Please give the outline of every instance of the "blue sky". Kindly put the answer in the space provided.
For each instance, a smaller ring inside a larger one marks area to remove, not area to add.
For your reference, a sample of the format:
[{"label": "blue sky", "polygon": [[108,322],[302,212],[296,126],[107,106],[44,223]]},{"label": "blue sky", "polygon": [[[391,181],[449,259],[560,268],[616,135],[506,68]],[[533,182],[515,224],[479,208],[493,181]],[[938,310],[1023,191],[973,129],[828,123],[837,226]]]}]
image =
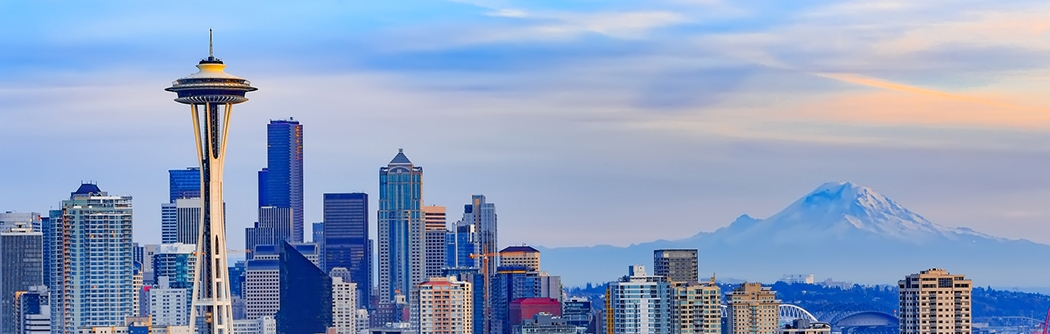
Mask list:
[{"label": "blue sky", "polygon": [[128,1],[0,2],[0,156],[4,156],[0,210],[46,212],[84,181],[95,181],[107,192],[135,196],[135,238],[143,242],[159,242],[159,206],[167,194],[166,171],[195,164],[189,115],[164,89],[174,79],[192,73],[197,60],[207,54],[207,29],[215,29],[216,55],[228,63],[227,72],[250,79],[260,89],[234,111],[225,184],[231,248],[243,245],[243,228],[255,221],[255,171],[265,166],[265,124],[271,119],[294,117],[305,126],[306,221],[320,221],[322,193],[361,191],[377,196],[378,171],[400,148],[425,170],[425,202],[457,212],[473,193],[485,194],[499,207],[501,244],[526,243],[553,246],[632,243],[682,237],[724,226],[741,214],[768,217],[825,181],[848,180],[869,186],[941,225],[970,227],[994,235],[1049,243],[1050,161],[1050,94],[1050,3],[1035,1],[788,1],[656,0],[652,1],[423,1],[401,2],[321,1],[298,4],[270,1],[146,3]]}]

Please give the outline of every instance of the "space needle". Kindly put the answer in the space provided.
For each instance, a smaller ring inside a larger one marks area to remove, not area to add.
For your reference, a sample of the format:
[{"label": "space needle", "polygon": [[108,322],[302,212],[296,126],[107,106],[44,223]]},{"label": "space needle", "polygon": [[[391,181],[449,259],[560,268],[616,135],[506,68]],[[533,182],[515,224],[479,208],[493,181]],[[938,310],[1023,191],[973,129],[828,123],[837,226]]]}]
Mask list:
[{"label": "space needle", "polygon": [[[231,334],[233,330],[232,301],[229,280],[223,205],[222,186],[225,152],[232,106],[247,101],[246,93],[257,90],[248,80],[224,73],[225,64],[213,54],[211,30],[209,30],[209,56],[198,63],[198,72],[177,80],[164,90],[177,93],[176,102],[189,104],[193,123],[201,174],[201,221],[197,244],[190,325],[197,328],[197,334]],[[200,328],[197,317],[204,317]]]}]

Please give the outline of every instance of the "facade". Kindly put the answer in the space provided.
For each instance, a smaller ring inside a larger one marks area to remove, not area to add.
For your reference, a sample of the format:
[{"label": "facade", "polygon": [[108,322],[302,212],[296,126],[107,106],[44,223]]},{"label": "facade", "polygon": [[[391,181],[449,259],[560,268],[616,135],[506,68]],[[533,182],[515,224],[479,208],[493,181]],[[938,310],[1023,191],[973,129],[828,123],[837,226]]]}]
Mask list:
[{"label": "facade", "polygon": [[[464,214],[462,222],[474,225],[477,232],[477,239],[479,251],[478,253],[491,254],[497,253],[498,249],[497,218],[495,204],[487,202],[485,195],[472,195],[471,203],[464,206]],[[491,275],[496,272],[498,266],[497,261],[490,260],[485,271]]]},{"label": "facade", "polygon": [[472,283],[459,281],[451,277],[431,277],[428,281],[421,283],[418,290],[419,312],[419,334],[473,334],[473,325],[471,318],[474,309],[473,300]]},{"label": "facade", "polygon": [[322,269],[318,267],[316,261],[312,261],[302,254],[291,244],[285,242],[280,246],[279,273],[279,286],[280,306],[276,316],[278,332],[284,334],[305,334],[324,333],[332,324],[333,297],[332,280]]},{"label": "facade", "polygon": [[62,201],[60,217],[54,222],[50,234],[53,262],[51,280],[52,330],[57,333],[75,333],[78,328],[86,326],[118,326],[124,322],[124,317],[132,314],[133,286],[132,199],[128,196],[114,196],[102,191],[95,184],[83,184],[71,195],[69,200]]},{"label": "facade", "polygon": [[722,311],[721,304],[721,291],[715,281],[713,276],[708,282],[671,282],[672,288],[672,299],[670,305],[670,334],[692,334],[696,333],[713,334],[721,334],[721,315]]},{"label": "facade", "polygon": [[774,334],[779,327],[779,309],[780,301],[776,299],[776,293],[767,287],[763,287],[760,283],[745,283],[740,285],[727,295],[727,333],[732,334]]},{"label": "facade", "polygon": [[351,277],[348,281],[356,284],[358,301],[359,305],[370,305],[369,290],[372,285],[372,274],[370,265],[372,250],[368,240],[369,234],[369,220],[368,195],[364,193],[329,193],[324,195],[323,205],[324,215],[322,251],[324,259],[322,263],[326,273],[338,267],[345,268],[350,271]]},{"label": "facade", "polygon": [[629,275],[624,277],[620,281],[609,283],[607,290],[607,332],[612,333],[624,334],[653,333],[666,334],[671,332],[670,319],[672,291],[670,284],[663,276],[648,276],[643,266],[635,265],[630,267]]},{"label": "facade", "polygon": [[324,230],[323,225],[325,224],[322,222],[313,222],[311,231],[312,235],[311,242],[321,244],[323,244],[324,240],[323,234]]},{"label": "facade", "polygon": [[380,193],[378,219],[379,303],[389,303],[395,300],[397,296],[410,296],[414,285],[423,282],[424,270],[424,226],[422,213],[423,199],[423,168],[414,165],[404,154],[401,149],[386,167],[380,167]]},{"label": "facade", "polygon": [[694,282],[699,281],[698,274],[698,254],[696,249],[662,249],[658,250],[654,250],[654,274],[657,276],[665,276],[669,281],[680,282]]},{"label": "facade", "polygon": [[536,315],[541,313],[560,317],[562,313],[562,305],[558,300],[550,298],[538,297],[520,298],[513,301],[509,304],[510,326],[513,328],[521,325],[524,320],[532,319]]},{"label": "facade", "polygon": [[172,288],[168,276],[161,276],[157,286],[150,289],[148,294],[149,304],[149,315],[154,325],[161,326],[189,326],[190,293],[192,286],[181,288]]},{"label": "facade", "polygon": [[196,257],[194,253],[196,250],[196,246],[192,244],[185,244],[178,243],[174,244],[165,244],[159,245],[157,251],[153,256],[152,262],[154,275],[154,280],[148,283],[155,285],[161,285],[160,281],[162,277],[167,277],[169,284],[171,288],[183,288],[187,289],[192,288],[194,275],[193,270],[196,263]]},{"label": "facade", "polygon": [[551,275],[548,273],[542,271],[538,273],[538,277],[540,285],[540,297],[551,298],[561,302],[563,298],[563,290],[560,276]]},{"label": "facade", "polygon": [[201,209],[201,202],[200,198],[186,198],[175,200],[176,212],[176,234],[175,243],[192,244],[196,244],[200,231]]},{"label": "facade", "polygon": [[36,232],[42,232],[42,222],[43,218],[40,213],[32,212],[25,213],[9,211],[4,212],[0,212],[0,232],[15,227],[16,223],[23,223],[33,231]]},{"label": "facade", "polygon": [[499,252],[500,260],[500,266],[523,266],[532,271],[540,271],[540,252],[532,247],[523,245],[521,246],[511,246],[505,248]]},{"label": "facade", "polygon": [[972,318],[971,303],[972,281],[967,279],[962,274],[952,274],[943,269],[933,268],[909,275],[898,282],[900,306],[900,334],[952,333],[972,333]]},{"label": "facade", "polygon": [[472,285],[474,311],[471,316],[473,329],[473,334],[481,334],[485,333],[485,314],[486,296],[481,288],[485,285],[485,280],[483,275],[481,275],[479,268],[448,268],[444,271],[442,276],[449,277],[455,277],[457,281],[470,282]]},{"label": "facade", "polygon": [[51,331],[50,320],[50,312],[49,291],[45,285],[31,287],[26,291],[21,291],[15,294],[15,313],[16,319],[15,330],[10,333],[25,334],[49,334]]},{"label": "facade", "polygon": [[199,167],[189,167],[185,169],[175,170],[169,170],[169,203],[175,203],[177,199],[197,198],[201,198],[201,173]]},{"label": "facade", "polygon": [[442,272],[446,265],[446,248],[445,241],[447,232],[446,225],[446,208],[443,206],[423,206],[422,211],[424,218],[425,242],[425,278],[442,276]]},{"label": "facade", "polygon": [[33,231],[30,222],[13,222],[0,229],[0,274],[0,316],[0,333],[14,333],[17,325],[17,314],[15,310],[15,296],[18,291],[28,291],[31,287],[43,285],[43,236],[41,232]]},{"label": "facade", "polygon": [[161,243],[174,243],[177,241],[178,229],[178,212],[175,202],[169,203],[161,203]]},{"label": "facade", "polygon": [[260,259],[259,257],[247,261],[245,276],[244,292],[245,304],[245,311],[246,319],[253,320],[263,317],[273,317],[277,312],[280,307],[280,291],[279,264],[277,259]]},{"label": "facade", "polygon": [[521,325],[516,326],[513,333],[516,334],[576,334],[578,329],[574,326],[569,324],[563,319],[548,313],[539,313],[528,319],[524,319]]},{"label": "facade", "polygon": [[233,334],[277,334],[277,327],[275,318],[269,316],[265,317],[261,317],[257,319],[248,319],[234,320],[233,325]]},{"label": "facade", "polygon": [[513,329],[511,325],[510,305],[515,299],[540,297],[541,292],[538,272],[529,270],[523,266],[500,266],[496,274],[490,280],[489,306],[490,310],[487,321],[489,329],[487,333],[504,334],[510,334]]},{"label": "facade", "polygon": [[349,272],[342,268],[337,268],[332,271],[331,278],[332,291],[331,296],[332,301],[331,310],[332,317],[331,328],[335,328],[335,334],[354,334],[358,333],[357,319],[358,311],[356,298],[357,292],[356,283],[343,279],[349,276]]},{"label": "facade", "polygon": [[564,301],[562,305],[562,319],[568,324],[576,327],[579,332],[584,332],[590,327],[594,317],[593,314],[591,301],[585,298],[579,297],[574,297]]},{"label": "facade", "polygon": [[812,323],[807,319],[795,319],[791,323],[784,326],[777,330],[776,334],[831,334],[831,326],[827,323],[818,322]]},{"label": "facade", "polygon": [[446,268],[479,268],[477,260],[472,255],[477,254],[481,254],[480,242],[477,230],[476,225],[460,220],[453,226],[452,230],[447,232],[445,241],[446,247]]},{"label": "facade", "polygon": [[265,230],[256,236],[255,245],[268,244],[276,245],[285,241],[293,243],[300,243],[303,241],[294,241],[295,236],[294,213],[292,209],[273,206],[265,206],[259,208],[259,223],[256,230]]},{"label": "facade", "polygon": [[260,207],[272,206],[278,208],[290,208],[291,222],[291,231],[286,240],[293,243],[300,243],[304,242],[303,197],[303,128],[301,124],[293,119],[287,120],[271,120],[267,127],[267,167],[264,172],[260,172]]}]

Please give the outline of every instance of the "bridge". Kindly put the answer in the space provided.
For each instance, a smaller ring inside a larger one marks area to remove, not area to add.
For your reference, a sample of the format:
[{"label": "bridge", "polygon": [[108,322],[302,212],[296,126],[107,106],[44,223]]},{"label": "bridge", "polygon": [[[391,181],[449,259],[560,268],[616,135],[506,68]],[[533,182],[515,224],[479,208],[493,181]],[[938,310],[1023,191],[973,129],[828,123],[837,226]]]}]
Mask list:
[{"label": "bridge", "polygon": [[[859,332],[893,332],[899,328],[899,320],[895,314],[863,308],[843,307],[829,307],[829,311],[813,313],[799,306],[790,304],[780,304],[779,313],[781,325],[792,322],[797,319],[806,319],[812,322],[820,322],[829,323],[834,328],[841,331],[854,333]],[[722,304],[722,316],[727,317],[727,306]],[[856,331],[852,328],[863,328],[867,330]]]}]

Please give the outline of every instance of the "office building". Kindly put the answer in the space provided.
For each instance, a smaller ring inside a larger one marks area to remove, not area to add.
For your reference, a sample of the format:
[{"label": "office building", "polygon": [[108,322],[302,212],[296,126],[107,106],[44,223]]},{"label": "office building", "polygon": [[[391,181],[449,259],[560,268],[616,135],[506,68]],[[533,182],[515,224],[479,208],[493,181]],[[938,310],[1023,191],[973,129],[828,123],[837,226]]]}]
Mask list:
[{"label": "office building", "polygon": [[400,148],[398,153],[387,166],[380,168],[380,193],[378,219],[379,303],[388,303],[395,300],[396,296],[410,296],[415,285],[422,282],[425,268],[424,261],[424,226],[422,214],[423,198],[423,167],[416,166],[407,158]]},{"label": "office building", "polygon": [[515,334],[577,334],[577,328],[567,323],[564,318],[560,318],[549,313],[540,312],[528,319],[524,319],[520,325],[516,326],[513,332]]},{"label": "office building", "polygon": [[[472,195],[471,203],[464,206],[464,213],[462,223],[474,225],[477,232],[477,238],[479,253],[488,254],[494,254],[498,252],[497,227],[497,218],[495,204],[487,202],[485,195]],[[488,268],[482,271],[491,275],[497,271],[498,263],[492,258],[487,265]]]},{"label": "office building", "polygon": [[178,212],[175,201],[168,203],[161,203],[161,243],[174,243],[177,241],[178,229]]},{"label": "office building", "polygon": [[201,199],[199,198],[179,198],[170,203],[165,203],[161,205],[161,242],[167,244],[174,243],[195,244],[198,238],[201,215]]},{"label": "office building", "polygon": [[714,276],[707,282],[671,282],[672,290],[672,298],[670,304],[670,333],[675,334],[697,333],[714,334],[721,334],[721,315],[722,311],[721,304],[721,290],[715,282]]},{"label": "office building", "polygon": [[561,302],[563,298],[563,290],[560,276],[551,275],[543,270],[537,273],[540,286],[540,292],[539,296],[541,297],[554,299]]},{"label": "office building", "polygon": [[738,286],[726,296],[727,302],[727,333],[732,334],[774,334],[779,327],[779,309],[780,301],[776,299],[776,294],[768,287],[764,287],[759,283],[745,283]]},{"label": "office building", "polygon": [[15,294],[15,313],[16,321],[14,333],[21,334],[47,334],[51,333],[50,320],[50,307],[48,287],[41,285],[31,287],[26,291],[20,291]]},{"label": "office building", "polygon": [[346,268],[352,274],[348,281],[356,284],[359,307],[371,305],[370,294],[373,279],[370,265],[372,254],[372,250],[369,241],[369,220],[368,195],[364,193],[329,193],[323,195],[323,208],[324,214],[322,251],[323,255],[323,268],[328,272],[337,267]]},{"label": "office building", "polygon": [[509,306],[510,322],[510,326],[515,327],[521,325],[524,320],[530,319],[537,314],[543,313],[561,317],[562,311],[562,305],[558,300],[544,297],[532,297],[530,298],[519,298],[511,302]]},{"label": "office building", "polygon": [[153,255],[153,270],[155,279],[149,283],[155,285],[160,285],[160,281],[162,277],[167,277],[170,287],[190,289],[193,285],[194,272],[193,272],[196,261],[195,250],[196,252],[196,246],[192,244],[185,244],[178,243],[174,244],[165,244],[159,245],[157,252]]},{"label": "office building", "polygon": [[0,231],[2,231],[16,227],[16,224],[21,223],[35,232],[42,232],[42,218],[40,213],[32,212],[24,213],[9,211],[5,212],[0,212]]},{"label": "office building", "polygon": [[290,209],[291,221],[291,229],[287,239],[278,239],[288,241],[292,243],[302,243],[304,238],[303,201],[303,126],[292,118],[288,120],[271,120],[267,127],[267,167],[259,173],[260,183],[260,207],[266,207],[285,208]]},{"label": "office building", "polygon": [[694,282],[698,281],[698,257],[696,249],[662,249],[654,251],[654,271],[656,276],[665,276],[669,281],[680,282]]},{"label": "office building", "polygon": [[43,237],[41,232],[33,231],[29,221],[19,221],[4,225],[0,233],[0,287],[0,323],[0,333],[15,333],[18,315],[15,311],[15,294],[20,291],[28,291],[31,287],[43,285]]},{"label": "office building", "polygon": [[172,287],[168,276],[160,276],[157,285],[149,289],[148,297],[149,301],[149,316],[151,316],[153,324],[160,326],[189,326],[189,311],[191,304],[189,298],[191,298],[190,291],[193,287],[175,288]]},{"label": "office building", "polygon": [[267,316],[265,317],[261,317],[257,319],[246,319],[234,320],[233,327],[233,334],[277,334],[277,327],[275,318],[271,316]]},{"label": "office building", "polygon": [[305,334],[324,333],[332,324],[332,310],[333,306],[332,289],[332,280],[322,269],[318,267],[316,262],[309,259],[290,243],[282,242],[279,253],[279,283],[280,307],[275,317],[277,322],[278,332],[284,334]]},{"label": "office building", "polygon": [[75,333],[80,327],[117,326],[124,322],[124,317],[132,314],[133,286],[132,213],[132,200],[130,196],[114,196],[102,191],[94,184],[83,184],[66,200],[62,201],[60,215],[50,232],[54,270],[51,274],[51,284],[52,330],[59,333]]},{"label": "office building", "polygon": [[943,269],[933,268],[909,275],[898,282],[900,310],[899,317],[900,334],[955,333],[972,333],[972,326],[971,294],[973,283],[960,274],[952,274]]},{"label": "office building", "polygon": [[446,235],[446,268],[480,268],[477,259],[473,256],[480,253],[480,243],[478,233],[474,224],[461,220],[456,222],[451,230]]},{"label": "office building", "polygon": [[425,242],[425,277],[437,277],[442,275],[442,271],[446,266],[446,248],[445,241],[447,232],[446,225],[446,208],[443,206],[423,206],[422,211],[424,218]]},{"label": "office building", "polygon": [[[256,319],[266,316],[275,316],[281,305],[281,290],[280,263],[281,249],[276,245],[258,245],[255,249],[255,256],[246,263],[244,287],[245,313],[247,319]],[[291,244],[291,246],[297,253],[315,266],[319,264],[319,247],[314,243]]]},{"label": "office building", "polygon": [[629,266],[629,275],[616,282],[609,283],[607,287],[607,305],[606,316],[612,318],[607,320],[611,327],[606,330],[616,333],[653,333],[666,334],[670,333],[670,322],[671,286],[663,276],[648,276],[643,265]]},{"label": "office building", "polygon": [[489,306],[490,312],[487,320],[488,332],[496,334],[510,334],[514,328],[511,326],[510,303],[518,299],[540,297],[541,287],[538,272],[529,270],[529,268],[522,266],[499,266],[496,274],[490,280]]},{"label": "office building", "polygon": [[261,245],[274,245],[273,239],[274,241],[273,229],[261,227],[259,223],[255,222],[253,226],[246,228],[245,233],[246,257],[247,261],[253,259],[256,246]]},{"label": "office building", "polygon": [[323,238],[324,227],[323,229],[324,222],[314,222],[311,229],[312,237],[311,242],[316,243],[322,245],[324,241]]},{"label": "office building", "polygon": [[[229,274],[231,289],[231,294],[235,297],[243,297],[243,286],[245,278],[246,265],[246,261],[237,261],[233,266],[229,268]],[[242,316],[237,319],[243,318]]]},{"label": "office building", "polygon": [[419,334],[473,334],[473,325],[471,318],[474,309],[472,287],[472,283],[459,281],[452,277],[431,277],[428,281],[421,283],[418,290],[419,312],[419,318],[412,321],[419,321]]},{"label": "office building", "polygon": [[48,217],[41,217],[41,231],[43,235],[43,271],[43,285],[52,288],[51,281],[53,273],[57,271],[60,264],[56,262],[52,253],[55,249],[54,244],[56,236],[53,232],[56,222],[60,222],[62,218],[62,209],[48,211]]},{"label": "office building", "polygon": [[573,297],[564,301],[562,305],[562,319],[568,324],[576,327],[579,332],[585,332],[590,328],[594,318],[591,301],[583,297]]},{"label": "office building", "polygon": [[332,289],[331,296],[332,301],[331,310],[332,317],[331,326],[335,331],[335,334],[358,334],[358,329],[357,318],[359,309],[356,296],[358,291],[356,284],[349,280],[351,273],[344,268],[334,268],[330,273]]},{"label": "office building", "polygon": [[[258,224],[257,229],[262,229],[264,234],[257,236],[256,245],[263,244],[278,244],[282,242],[299,243],[303,241],[295,241],[295,237],[294,214],[292,209],[273,206],[265,206],[259,208]],[[273,236],[267,239],[266,236]]]},{"label": "office building", "polygon": [[169,170],[169,203],[175,203],[177,199],[201,198],[201,173],[199,167],[187,167],[189,168],[178,170]]},{"label": "office building", "polygon": [[804,319],[795,319],[790,323],[785,325],[777,330],[776,334],[831,334],[831,328],[830,324],[821,322],[812,322],[808,319],[802,318]]},{"label": "office building", "polygon": [[521,246],[511,246],[505,248],[499,252],[499,258],[500,266],[523,266],[532,271],[540,271],[540,252],[534,248],[526,245]]}]

